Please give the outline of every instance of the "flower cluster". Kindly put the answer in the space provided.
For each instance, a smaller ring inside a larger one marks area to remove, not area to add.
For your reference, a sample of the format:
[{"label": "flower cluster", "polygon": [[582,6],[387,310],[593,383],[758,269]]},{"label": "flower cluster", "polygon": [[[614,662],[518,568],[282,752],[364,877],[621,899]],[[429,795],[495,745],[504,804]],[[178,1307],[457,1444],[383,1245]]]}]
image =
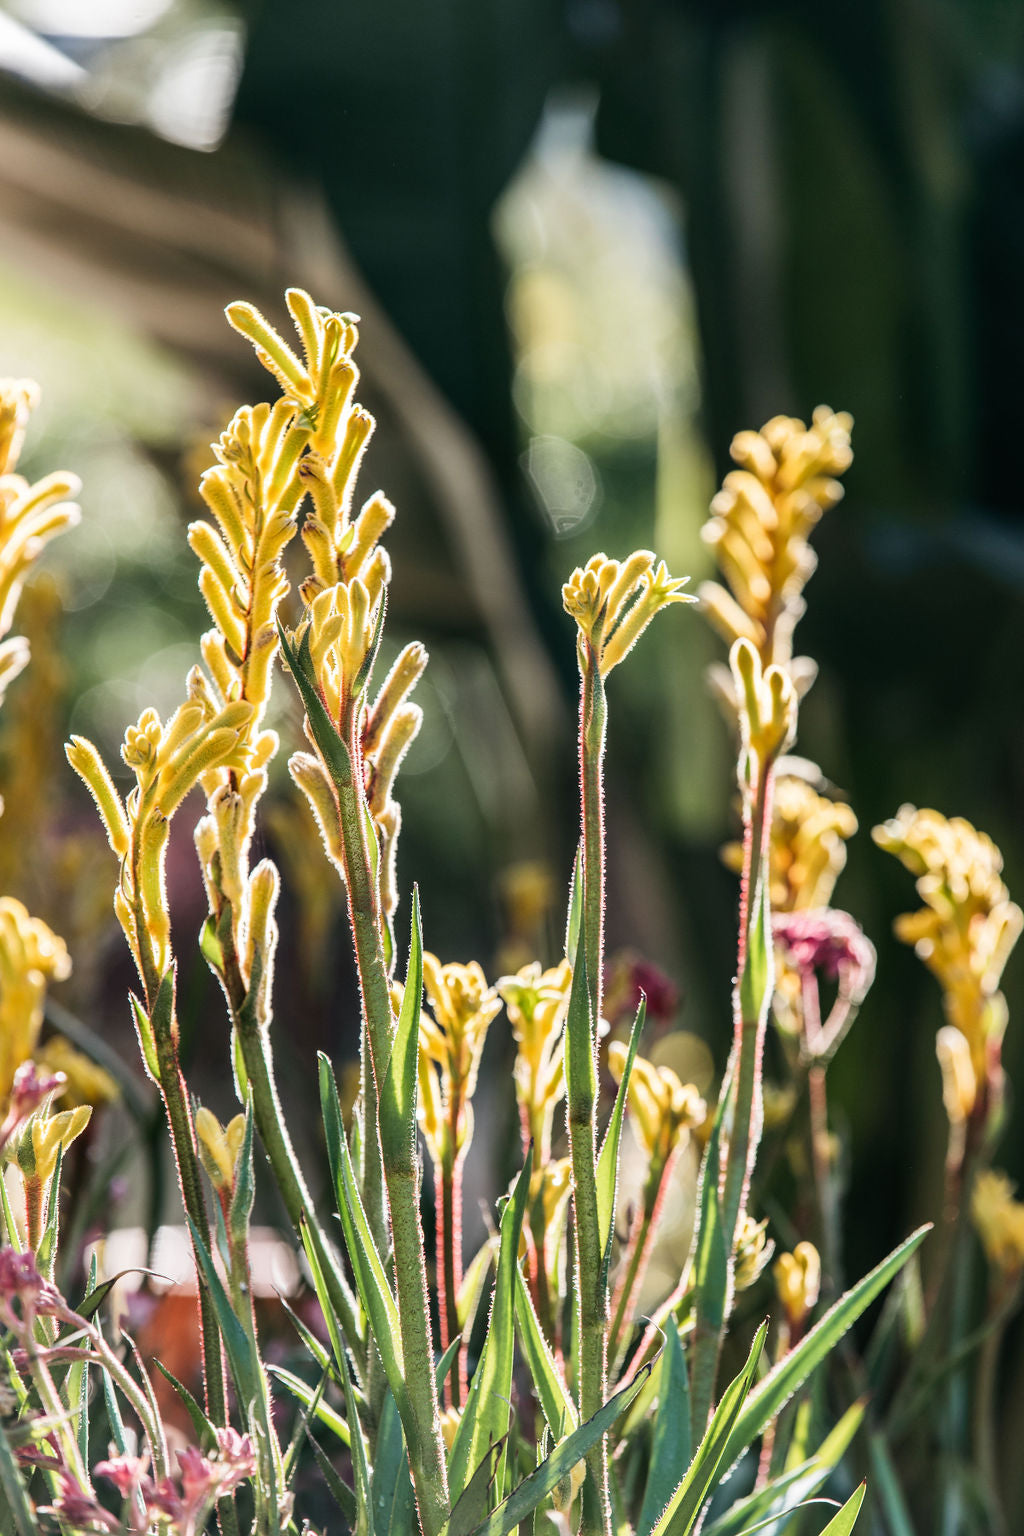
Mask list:
[{"label": "flower cluster", "polygon": [[558,966],[545,970],[536,962],[530,963],[514,975],[500,978],[496,987],[504,1002],[517,1046],[515,1081],[525,1147],[533,1141],[536,1151],[536,1166],[538,1170],[548,1162],[551,1151],[552,1124],[555,1110],[565,1093],[563,1066],[564,1050],[564,1024],[572,977],[570,963],[564,959]]},{"label": "flower cluster", "polygon": [[912,946],[941,984],[947,1021],[966,1041],[974,1079],[973,1092],[966,1092],[972,1108],[984,1084],[998,1068],[999,1053],[1008,1010],[999,986],[1003,969],[1024,925],[1024,912],[1011,898],[1002,878],[1002,856],[991,839],[962,818],[948,819],[934,811],[906,806],[891,820],[873,830],[877,844],[895,855],[914,876],[924,907],[897,919],[896,936]]},{"label": "flower cluster", "polygon": [[602,554],[594,555],[584,568],[577,568],[562,589],[564,608],[578,625],[581,669],[585,652],[593,653],[602,678],[607,675],[628,653],[659,610],[671,603],[696,601],[682,590],[689,578],[671,578],[663,561],[656,564],[653,552],[638,550],[621,563]]},{"label": "flower cluster", "polygon": [[[711,506],[712,515],[701,534],[712,548],[730,590],[713,581],[701,584],[698,596],[711,621],[730,645],[742,638],[755,648],[765,669],[772,665],[786,668],[801,696],[813,681],[816,669],[810,659],[792,657],[793,632],[806,607],[801,592],[815,569],[816,559],[807,539],[823,513],[839,501],[844,493],[837,479],[853,461],[850,446],[851,416],[820,406],[814,411],[810,427],[798,419],[778,416],[756,431],[743,431],[734,438],[729,452],[739,468],[727,475]],[[736,701],[720,671],[715,672],[722,692]]]}]

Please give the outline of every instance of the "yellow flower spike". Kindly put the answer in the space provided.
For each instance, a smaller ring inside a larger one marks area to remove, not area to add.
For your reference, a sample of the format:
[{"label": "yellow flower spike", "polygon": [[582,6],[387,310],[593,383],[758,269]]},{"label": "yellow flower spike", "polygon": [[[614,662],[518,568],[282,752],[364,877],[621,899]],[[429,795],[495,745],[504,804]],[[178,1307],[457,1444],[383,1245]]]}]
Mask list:
[{"label": "yellow flower spike", "polygon": [[54,1173],[59,1152],[65,1153],[87,1126],[91,1117],[92,1110],[90,1105],[81,1105],[75,1108],[61,1111],[54,1114],[39,1113],[31,1120],[31,1143],[34,1162],[33,1176],[44,1183],[51,1179]]},{"label": "yellow flower spike", "polygon": [[804,1241],[797,1244],[792,1253],[781,1253],[772,1268],[779,1298],[791,1329],[799,1332],[816,1305],[820,1294],[821,1264],[817,1248],[810,1242]]},{"label": "yellow flower spike", "polygon": [[231,1191],[234,1187],[238,1154],[244,1134],[245,1124],[245,1115],[235,1116],[226,1129],[206,1106],[200,1106],[195,1113],[195,1127],[200,1157],[216,1191]]},{"label": "yellow flower spike", "polygon": [[571,965],[564,959],[557,967],[543,971],[538,962],[531,962],[514,975],[500,978],[496,988],[504,1001],[517,1045],[515,1076],[517,1097],[525,1120],[527,1137],[536,1143],[536,1167],[546,1166],[550,1155],[551,1124],[554,1110],[564,1095],[565,1085],[562,1067],[564,1048],[564,1027],[572,978]]},{"label": "yellow flower spike", "polygon": [[1019,1278],[1024,1267],[1024,1204],[1014,1198],[1015,1186],[1004,1173],[993,1170],[983,1170],[976,1176],[970,1202],[971,1219],[977,1231],[988,1262],[1000,1275],[1008,1279]]},{"label": "yellow flower spike", "polygon": [[429,654],[420,642],[412,642],[402,650],[380,688],[375,701],[367,716],[362,735],[364,754],[371,757],[379,746],[383,734],[395,713],[421,676],[427,664]]},{"label": "yellow flower spike", "polygon": [[394,506],[378,491],[365,504],[351,530],[353,536],[342,558],[342,580],[349,581],[361,574],[375,550],[380,538],[393,522],[396,514]]},{"label": "yellow flower spike", "polygon": [[437,1166],[444,1157],[446,1129],[440,1083],[435,1067],[435,1061],[427,1047],[421,1026],[418,1056],[418,1075],[419,1091],[417,1103],[418,1121],[432,1159]]},{"label": "yellow flower spike", "polygon": [[729,450],[738,468],[727,475],[711,506],[711,516],[701,534],[714,553],[730,590],[713,581],[702,584],[697,594],[712,623],[730,645],[741,638],[758,650],[763,670],[775,663],[788,671],[801,694],[813,682],[814,668],[792,654],[792,635],[804,609],[802,592],[817,563],[807,539],[822,513],[838,503],[843,493],[837,478],[851,464],[850,435],[852,418],[818,406],[809,427],[795,418],[775,417],[758,432],[739,432]]},{"label": "yellow flower spike", "polygon": [[27,379],[2,378],[0,382],[0,475],[12,474],[16,468],[31,412],[39,403],[39,387],[35,382]]},{"label": "yellow flower spike", "polygon": [[621,564],[601,554],[593,556],[585,568],[577,568],[563,587],[563,607],[577,623],[581,643],[587,642],[595,653],[601,675],[605,676],[624,658],[657,611],[671,603],[696,601],[681,590],[689,578],[671,579],[663,562],[654,570],[654,553],[638,550]]},{"label": "yellow flower spike", "polygon": [[[850,806],[819,793],[805,777],[780,771],[775,782],[771,844],[771,904],[773,912],[791,912],[823,908],[830,903],[835,884],[846,863],[845,841],[857,831],[858,822]],[[742,866],[742,846],[733,843],[724,850],[723,856],[727,865],[738,872]]]},{"label": "yellow flower spike", "polygon": [[62,940],[42,920],[31,917],[22,903],[11,896],[0,899],[0,1106],[8,1100],[17,1068],[34,1054],[43,1019],[47,982],[67,979],[72,963]]},{"label": "yellow flower spike", "polygon": [[989,1075],[989,1047],[999,1045],[1007,1016],[1006,1004],[999,987],[1002,971],[1024,925],[1024,913],[1010,897],[1002,878],[1002,856],[992,840],[962,818],[947,819],[935,811],[904,805],[894,819],[872,830],[875,843],[896,856],[917,879],[917,890],[926,906],[897,920],[896,935],[911,945],[941,984],[947,1022],[961,1032],[969,1045],[976,1084],[981,1085]]},{"label": "yellow flower spike", "polygon": [[259,980],[256,1001],[257,1022],[264,1028],[269,1025],[275,960],[278,936],[275,914],[280,885],[278,869],[268,858],[257,863],[250,876],[246,892],[247,923],[245,937],[245,976],[250,979],[257,973],[257,956],[259,964]]},{"label": "yellow flower spike", "polygon": [[252,342],[262,365],[273,374],[286,394],[291,394],[304,404],[313,404],[313,393],[309,372],[304,369],[295,355],[270,324],[252,304],[238,300],[228,305],[225,310],[226,319],[233,328]]}]

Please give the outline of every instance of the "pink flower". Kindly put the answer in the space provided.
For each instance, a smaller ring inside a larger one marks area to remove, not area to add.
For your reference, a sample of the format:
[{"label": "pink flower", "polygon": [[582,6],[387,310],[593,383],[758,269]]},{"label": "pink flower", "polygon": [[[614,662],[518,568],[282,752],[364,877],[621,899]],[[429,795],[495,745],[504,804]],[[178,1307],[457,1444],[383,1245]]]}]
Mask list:
[{"label": "pink flower", "polygon": [[[30,1251],[20,1253],[12,1248],[0,1248],[0,1319],[8,1329],[18,1335],[25,1334],[38,1316],[53,1316],[76,1324],[79,1320],[66,1304],[54,1285],[40,1276],[34,1254]],[[14,1301],[18,1302],[20,1313],[14,1311]]]},{"label": "pink flower", "polygon": [[850,914],[829,908],[776,914],[773,924],[774,934],[788,961],[795,969],[805,974],[820,971],[829,979],[838,980],[841,994],[851,1004],[858,1005],[866,995],[874,978],[876,956],[874,948]]},{"label": "pink flower", "polygon": [[130,1497],[143,1482],[148,1464],[148,1454],[133,1456],[124,1454],[99,1463],[94,1467],[94,1475],[104,1477],[113,1482],[124,1499]]}]

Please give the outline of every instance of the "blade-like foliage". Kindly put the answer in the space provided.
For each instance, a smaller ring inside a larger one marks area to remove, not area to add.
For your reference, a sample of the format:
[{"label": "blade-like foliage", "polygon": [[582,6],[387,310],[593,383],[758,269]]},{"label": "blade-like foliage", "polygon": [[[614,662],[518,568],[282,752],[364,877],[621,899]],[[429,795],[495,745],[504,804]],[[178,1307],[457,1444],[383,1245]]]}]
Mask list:
[{"label": "blade-like foliage", "polygon": [[655,1420],[649,1467],[640,1514],[636,1528],[636,1536],[649,1536],[687,1469],[691,1450],[687,1369],[676,1326],[670,1319],[664,1348],[658,1363],[659,1397]]}]

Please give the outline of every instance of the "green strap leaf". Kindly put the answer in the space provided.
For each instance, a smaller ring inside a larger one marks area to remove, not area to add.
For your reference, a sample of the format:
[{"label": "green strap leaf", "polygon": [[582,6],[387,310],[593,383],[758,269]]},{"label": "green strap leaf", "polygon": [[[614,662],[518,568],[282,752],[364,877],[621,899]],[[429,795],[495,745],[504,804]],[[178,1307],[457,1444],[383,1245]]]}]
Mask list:
[{"label": "green strap leaf", "polygon": [[724,1463],[725,1470],[731,1469],[766,1425],[831,1352],[856,1320],[900,1270],[923,1240],[930,1228],[927,1224],[916,1231],[833,1305],[792,1351],[767,1374],[747,1400],[731,1434]]},{"label": "green strap leaf", "polygon": [[371,1486],[374,1526],[381,1536],[414,1530],[414,1496],[402,1426],[393,1395],[388,1391],[381,1409],[377,1433],[374,1441]]},{"label": "green strap leaf", "polygon": [[731,1244],[726,1240],[720,1196],[720,1147],[723,1124],[731,1102],[731,1083],[721,1095],[701,1168],[699,1202],[699,1215],[694,1254],[695,1318],[693,1343],[691,1349],[691,1433],[694,1439],[704,1432],[713,1399],[720,1341],[729,1300]]},{"label": "green strap leaf", "polygon": [[648,1474],[640,1515],[636,1527],[636,1536],[649,1536],[687,1469],[691,1451],[687,1369],[675,1322],[670,1319],[666,1334],[666,1342],[658,1363],[659,1390]]},{"label": "green strap leaf", "polygon": [[586,1105],[588,1111],[595,1098],[597,1085],[594,1051],[594,1028],[591,1012],[584,937],[581,931],[576,950],[565,1029],[564,1067],[568,1113],[572,1116],[574,1106]]},{"label": "green strap leaf", "polygon": [[342,1122],[336,1084],[330,1062],[324,1054],[319,1053],[319,1084],[329,1160],[343,1232],[360,1299],[369,1321],[369,1331],[377,1349],[404,1425],[408,1428],[414,1422],[405,1383],[398,1309],[372,1235],[360,1195]]},{"label": "green strap leaf", "polygon": [[531,1474],[523,1480],[494,1512],[472,1532],[470,1536],[509,1536],[584,1458],[592,1447],[602,1438],[645,1384],[651,1369],[645,1365],[628,1386],[617,1393],[591,1418],[562,1440]]},{"label": "green strap leaf", "polygon": [[582,917],[583,883],[582,870],[583,846],[581,838],[576,855],[571,875],[564,950],[565,956],[571,962],[578,951]]},{"label": "green strap leaf", "polygon": [[545,1418],[556,1441],[579,1425],[579,1415],[574,1401],[567,1388],[541,1327],[522,1273],[517,1264],[515,1303],[516,1324],[521,1346],[533,1379],[534,1387]]},{"label": "green strap leaf", "polygon": [[416,1111],[417,1099],[419,1028],[423,984],[422,935],[418,890],[413,888],[409,957],[402,1005],[380,1096],[380,1132],[385,1165],[410,1175],[414,1174],[416,1165]]},{"label": "green strap leaf", "polygon": [[725,1390],[687,1473],[676,1489],[653,1529],[653,1536],[688,1536],[695,1526],[706,1499],[715,1485],[738,1416],[749,1391],[758,1365],[767,1331],[767,1319],[756,1332],[745,1366]]},{"label": "green strap leaf", "polygon": [[261,1364],[253,1342],[233,1310],[231,1304],[207,1247],[190,1216],[185,1213],[202,1279],[210,1296],[234,1381],[242,1403],[247,1405],[262,1397]]},{"label": "green strap leaf", "polygon": [[208,1453],[215,1449],[217,1443],[213,1424],[203,1410],[192,1393],[159,1359],[154,1357],[154,1363],[178,1395],[188,1414],[202,1450]]},{"label": "green strap leaf", "polygon": [[358,1529],[356,1494],[344,1481],[337,1472],[319,1443],[307,1427],[306,1434],[325,1485],[341,1512],[347,1524]]},{"label": "green strap leaf", "polygon": [[[532,1169],[532,1147],[501,1216],[499,1251],[489,1326],[477,1368],[474,1374],[449,1461],[449,1481],[455,1501],[469,1483],[471,1471],[477,1469],[491,1447],[506,1437],[510,1415],[515,1331],[515,1278],[518,1271],[518,1252]],[[494,1474],[498,1500],[503,1496],[507,1467],[504,1451]]]},{"label": "green strap leaf", "polygon": [[628,1052],[611,1117],[608,1124],[598,1159],[597,1170],[597,1187],[599,1230],[606,1275],[610,1264],[618,1182],[620,1141],[630,1078],[646,1016],[646,996],[641,996],[630,1038]]}]

